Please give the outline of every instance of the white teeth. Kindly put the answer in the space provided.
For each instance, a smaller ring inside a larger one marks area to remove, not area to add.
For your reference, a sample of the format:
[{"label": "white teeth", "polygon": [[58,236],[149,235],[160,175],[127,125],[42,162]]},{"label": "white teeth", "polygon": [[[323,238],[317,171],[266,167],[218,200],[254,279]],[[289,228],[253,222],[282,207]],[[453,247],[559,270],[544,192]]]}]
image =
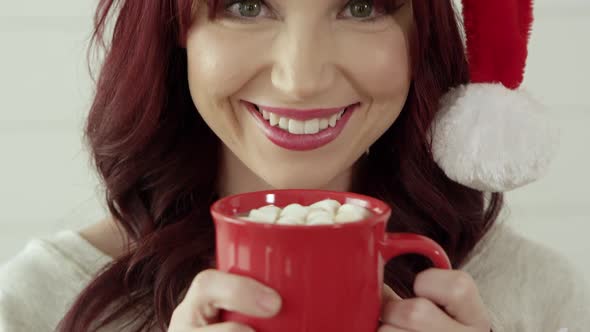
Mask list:
[{"label": "white teeth", "polygon": [[329,126],[331,127],[335,127],[336,125],[336,123],[338,119],[338,114],[335,114],[331,116],[329,120]]},{"label": "white teeth", "polygon": [[335,127],[338,120],[341,119],[346,109],[344,109],[339,112],[334,114],[328,118],[319,118],[303,121],[281,117],[274,113],[261,109],[260,108],[260,113],[265,120],[269,121],[271,126],[277,126],[280,128],[293,134],[315,134],[330,127]]},{"label": "white teeth", "polygon": [[291,119],[287,122],[289,123],[288,127],[288,131],[293,134],[304,134],[304,125],[305,125],[303,121],[296,120],[292,119]]},{"label": "white teeth", "polygon": [[320,129],[319,122],[320,122],[319,119],[313,119],[311,120],[305,121],[304,129],[304,133],[307,134],[314,134],[318,133]]},{"label": "white teeth", "polygon": [[277,115],[273,113],[270,113],[270,122],[271,126],[277,126],[275,125],[279,124],[280,117]]},{"label": "white teeth", "polygon": [[290,119],[281,117],[279,121],[279,127],[284,130],[288,130],[289,126],[289,120]]}]

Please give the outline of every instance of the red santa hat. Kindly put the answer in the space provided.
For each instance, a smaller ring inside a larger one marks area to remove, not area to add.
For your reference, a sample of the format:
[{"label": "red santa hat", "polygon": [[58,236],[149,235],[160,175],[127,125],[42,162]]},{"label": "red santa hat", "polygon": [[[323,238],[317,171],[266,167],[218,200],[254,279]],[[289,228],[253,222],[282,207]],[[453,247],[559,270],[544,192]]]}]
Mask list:
[{"label": "red santa hat", "polygon": [[533,182],[545,173],[557,149],[558,141],[558,131],[544,114],[542,105],[534,100],[527,92],[518,88],[522,84],[527,55],[527,46],[533,19],[532,0],[463,0],[463,15],[471,83],[451,89],[441,100],[441,107],[432,126],[433,154],[435,160],[448,177],[457,182],[474,189],[491,192],[507,191]]}]

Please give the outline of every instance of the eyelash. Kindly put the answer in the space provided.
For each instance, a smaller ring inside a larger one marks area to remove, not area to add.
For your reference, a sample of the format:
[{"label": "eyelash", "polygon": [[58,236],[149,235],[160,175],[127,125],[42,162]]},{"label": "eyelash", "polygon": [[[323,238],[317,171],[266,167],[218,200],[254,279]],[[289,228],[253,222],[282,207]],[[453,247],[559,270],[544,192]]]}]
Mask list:
[{"label": "eyelash", "polygon": [[[393,8],[389,8],[389,5],[384,5],[376,6],[374,1],[372,1],[373,5],[372,11],[377,15],[367,18],[363,18],[356,20],[364,23],[374,23],[382,19],[396,11],[404,5],[403,1],[402,3],[393,2],[396,4],[391,6]],[[244,1],[245,0],[220,0],[221,4],[220,7],[220,11],[222,11],[224,17],[233,20],[244,22],[253,21],[261,16],[250,18],[246,17],[237,15],[230,12],[229,8]],[[261,4],[268,10],[268,6],[264,0],[260,0]],[[351,0],[346,3],[346,8],[353,4],[352,0]],[[387,2],[387,0],[383,0],[379,2]]]}]

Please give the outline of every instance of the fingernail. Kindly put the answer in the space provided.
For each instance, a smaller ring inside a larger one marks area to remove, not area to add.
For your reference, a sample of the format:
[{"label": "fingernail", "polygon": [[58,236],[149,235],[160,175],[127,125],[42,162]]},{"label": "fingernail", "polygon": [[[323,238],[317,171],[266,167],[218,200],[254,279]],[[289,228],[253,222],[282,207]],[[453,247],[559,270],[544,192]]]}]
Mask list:
[{"label": "fingernail", "polygon": [[278,311],[279,308],[281,303],[281,299],[272,291],[267,291],[262,294],[259,298],[257,302],[260,307],[265,311],[269,313],[273,313],[277,311]]}]

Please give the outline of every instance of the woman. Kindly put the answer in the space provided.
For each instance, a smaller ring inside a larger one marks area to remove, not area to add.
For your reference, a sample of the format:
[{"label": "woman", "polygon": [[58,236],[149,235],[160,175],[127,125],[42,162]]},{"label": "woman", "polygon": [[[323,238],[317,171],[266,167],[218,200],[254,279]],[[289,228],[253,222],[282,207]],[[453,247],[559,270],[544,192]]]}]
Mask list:
[{"label": "woman", "polygon": [[214,271],[214,228],[207,208],[217,198],[237,193],[274,188],[316,188],[357,192],[380,198],[395,208],[387,230],[421,233],[440,243],[450,257],[454,271],[429,269],[429,263],[419,256],[409,255],[392,260],[386,267],[380,332],[407,331],[556,331],[562,327],[578,332],[590,326],[583,281],[571,263],[549,249],[516,234],[501,221],[502,195],[473,189],[453,181],[434,161],[429,133],[441,96],[451,88],[469,82],[469,69],[452,1],[288,0],[159,1],[101,0],[96,12],[95,39],[103,43],[109,18],[115,18],[111,43],[103,44],[106,51],[85,133],[97,169],[106,187],[106,200],[112,217],[77,232],[63,231],[50,238],[37,240],[2,268],[0,290],[0,330],[13,331],[204,331],[250,331],[248,326],[218,321],[221,308],[268,318],[280,312],[280,294],[251,279]]}]

